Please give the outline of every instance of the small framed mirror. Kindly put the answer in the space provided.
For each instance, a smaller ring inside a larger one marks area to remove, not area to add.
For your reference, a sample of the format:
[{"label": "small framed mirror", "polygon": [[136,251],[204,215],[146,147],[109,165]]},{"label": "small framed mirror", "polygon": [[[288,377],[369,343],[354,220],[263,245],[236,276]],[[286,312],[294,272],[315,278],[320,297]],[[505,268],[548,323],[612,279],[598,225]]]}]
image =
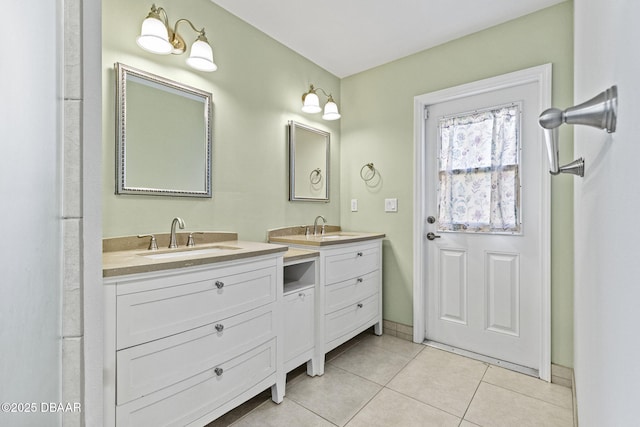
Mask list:
[{"label": "small framed mirror", "polygon": [[117,124],[116,147],[116,194],[141,194],[161,196],[211,197],[211,141],[212,95],[207,92],[118,63],[116,67]]},{"label": "small framed mirror", "polygon": [[290,201],[316,201],[329,202],[329,169],[330,159],[329,155],[330,143],[330,133],[293,121],[289,121],[288,126],[289,151],[290,159]]}]

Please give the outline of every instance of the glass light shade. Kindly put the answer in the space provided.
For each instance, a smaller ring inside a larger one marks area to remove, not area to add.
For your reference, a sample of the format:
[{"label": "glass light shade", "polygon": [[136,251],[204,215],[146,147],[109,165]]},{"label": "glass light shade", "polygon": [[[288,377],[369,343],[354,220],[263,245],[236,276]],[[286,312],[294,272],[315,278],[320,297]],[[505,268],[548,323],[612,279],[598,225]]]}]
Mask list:
[{"label": "glass light shade", "polygon": [[211,72],[217,70],[217,66],[213,60],[213,55],[211,46],[205,41],[198,39],[192,44],[189,57],[186,61],[188,65],[195,69],[200,71]]},{"label": "glass light shade", "polygon": [[314,93],[311,92],[306,94],[302,107],[302,111],[308,113],[317,113],[322,110],[319,104],[319,100],[318,96]]},{"label": "glass light shade", "polygon": [[162,21],[156,18],[151,17],[147,17],[142,24],[140,36],[136,40],[137,44],[143,49],[152,53],[161,54],[169,54],[173,48],[168,39],[168,32],[166,27]]},{"label": "glass light shade", "polygon": [[325,120],[335,120],[340,119],[341,115],[339,114],[337,105],[336,103],[332,101],[328,101],[325,105],[324,109],[324,113],[322,117]]}]

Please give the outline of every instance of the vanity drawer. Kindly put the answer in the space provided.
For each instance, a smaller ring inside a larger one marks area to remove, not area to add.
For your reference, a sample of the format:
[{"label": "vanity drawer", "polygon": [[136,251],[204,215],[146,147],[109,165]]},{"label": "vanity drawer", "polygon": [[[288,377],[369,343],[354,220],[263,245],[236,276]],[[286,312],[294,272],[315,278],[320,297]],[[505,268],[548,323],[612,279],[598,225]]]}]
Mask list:
[{"label": "vanity drawer", "polygon": [[357,302],[369,296],[379,292],[380,282],[380,270],[376,271],[352,278],[345,281],[332,284],[325,287],[325,313],[330,313]]},{"label": "vanity drawer", "polygon": [[[140,427],[145,426],[185,426],[211,413],[211,420],[222,413],[214,413],[220,406],[253,388],[256,394],[275,382],[276,368],[276,338],[237,357],[223,362],[208,370],[188,378],[172,387],[164,388],[155,393],[116,407],[116,422],[118,426]],[[215,367],[223,370],[215,373]]]},{"label": "vanity drawer", "polygon": [[276,333],[275,316],[270,305],[258,309],[175,335],[148,343],[123,350],[117,352],[117,404],[121,405],[129,401],[149,394],[177,383],[184,379],[214,368],[218,364],[250,349],[274,337]]},{"label": "vanity drawer", "polygon": [[380,268],[380,249],[377,243],[372,245],[366,245],[356,246],[344,252],[338,254],[326,256],[325,265],[325,284],[331,284],[360,276],[374,271]]},{"label": "vanity drawer", "polygon": [[188,282],[179,276],[173,278],[175,284],[154,289],[150,280],[139,284],[144,291],[132,292],[135,287],[128,286],[127,294],[118,295],[116,305],[117,314],[116,337],[118,350],[172,335],[214,322],[219,319],[228,317],[276,301],[277,277],[276,266],[247,271],[240,270],[235,274],[217,276],[215,272],[210,272],[207,278],[200,277],[199,281]]},{"label": "vanity drawer", "polygon": [[380,312],[379,301],[379,294],[377,293],[362,300],[352,304],[340,310],[325,315],[325,343],[328,344],[352,332],[361,328],[378,316]]}]

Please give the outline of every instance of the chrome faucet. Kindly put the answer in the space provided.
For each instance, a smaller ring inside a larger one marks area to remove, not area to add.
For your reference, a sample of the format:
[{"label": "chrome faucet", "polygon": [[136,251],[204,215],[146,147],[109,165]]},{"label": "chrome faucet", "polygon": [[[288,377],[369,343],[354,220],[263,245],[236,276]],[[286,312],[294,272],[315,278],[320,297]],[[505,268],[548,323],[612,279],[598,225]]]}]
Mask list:
[{"label": "chrome faucet", "polygon": [[176,239],[176,233],[175,229],[177,224],[179,225],[180,229],[184,229],[185,225],[183,220],[179,217],[175,217],[172,222],[171,226],[170,239],[169,248],[176,248],[178,247]]},{"label": "chrome faucet", "polygon": [[324,235],[325,233],[325,229],[326,219],[322,216],[320,215],[316,217],[314,221],[313,231],[313,235],[316,236],[317,234],[317,223],[319,219],[322,219],[323,222],[321,230],[321,235]]}]

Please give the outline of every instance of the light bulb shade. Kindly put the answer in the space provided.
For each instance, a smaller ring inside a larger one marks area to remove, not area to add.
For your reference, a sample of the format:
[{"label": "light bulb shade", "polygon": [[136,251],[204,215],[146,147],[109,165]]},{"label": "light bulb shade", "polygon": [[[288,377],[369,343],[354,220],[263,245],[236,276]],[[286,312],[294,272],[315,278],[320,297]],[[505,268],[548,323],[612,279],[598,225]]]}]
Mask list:
[{"label": "light bulb shade", "polygon": [[195,69],[200,71],[211,72],[217,70],[217,65],[214,63],[212,49],[210,45],[199,37],[191,46],[190,55],[186,61],[188,65]]},{"label": "light bulb shade", "polygon": [[168,33],[167,28],[161,20],[157,18],[149,16],[143,21],[140,35],[136,40],[137,44],[143,49],[149,52],[164,55],[169,54],[173,48],[168,39]]},{"label": "light bulb shade", "polygon": [[322,117],[325,120],[335,120],[340,119],[341,116],[338,111],[338,107],[336,103],[332,101],[328,101],[325,105],[324,109],[324,113]]},{"label": "light bulb shade", "polygon": [[317,113],[322,110],[319,104],[319,98],[314,92],[310,92],[305,95],[303,102],[302,111],[308,113]]}]

